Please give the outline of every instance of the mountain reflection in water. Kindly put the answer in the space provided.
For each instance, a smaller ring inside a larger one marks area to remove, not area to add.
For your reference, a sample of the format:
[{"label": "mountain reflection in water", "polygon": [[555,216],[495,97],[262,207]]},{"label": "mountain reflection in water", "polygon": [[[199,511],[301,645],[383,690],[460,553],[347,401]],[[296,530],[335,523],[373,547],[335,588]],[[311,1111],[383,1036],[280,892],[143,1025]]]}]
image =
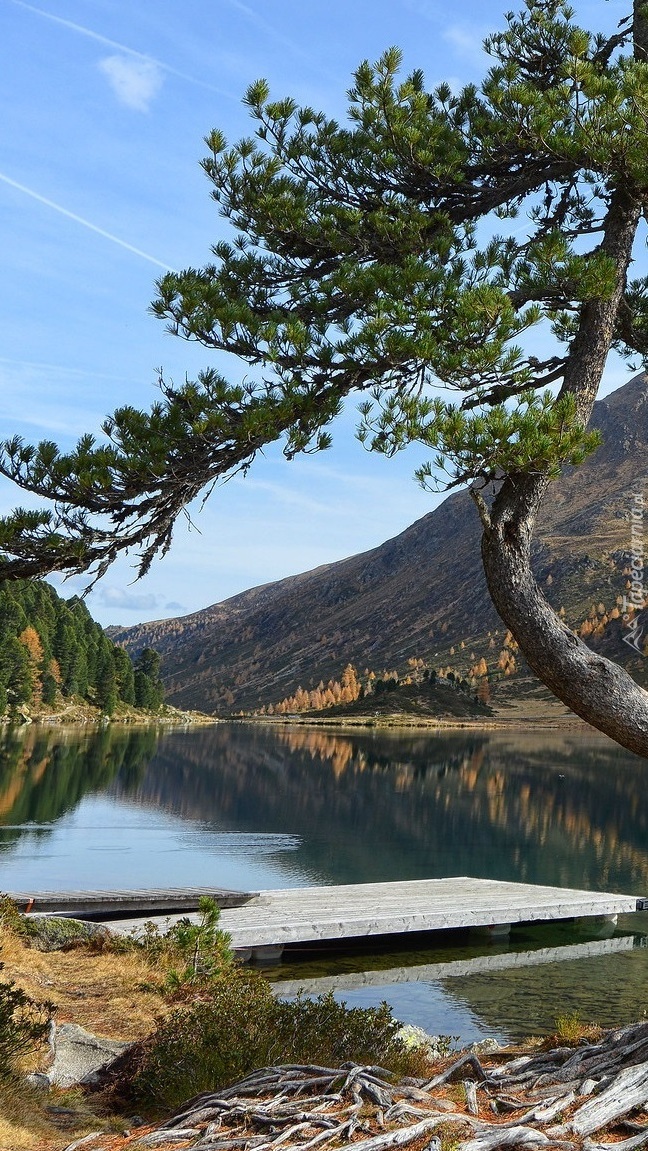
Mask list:
[{"label": "mountain reflection in water", "polygon": [[[223,724],[209,728],[158,731],[118,729],[3,732],[0,738],[0,889],[204,885],[253,888],[466,875],[648,894],[648,819],[644,798],[645,763],[601,737],[569,732],[508,733],[469,731],[453,733],[363,731],[349,735],[299,727]],[[541,987],[548,976],[569,1006],[581,991],[586,1015],[594,1015],[618,976],[624,985],[607,1000],[619,1012],[638,1010],[638,990],[648,971],[648,952],[636,950],[569,963],[471,976],[446,983],[466,1027],[494,1031],[508,1024],[510,1033],[551,1028]],[[431,983],[352,992],[397,1001],[401,1015],[415,1014],[423,1026],[433,1026],[421,1001]]]},{"label": "mountain reflection in water", "polygon": [[296,862],[322,883],[348,883],[464,874],[605,890],[648,890],[648,812],[644,800],[645,762],[600,737],[546,732],[538,736],[492,733],[334,735],[315,729],[223,725],[213,729],[162,737],[154,760],[136,788],[124,789],[118,779],[112,791],[193,820],[216,820],[238,830],[297,834],[303,838]]}]

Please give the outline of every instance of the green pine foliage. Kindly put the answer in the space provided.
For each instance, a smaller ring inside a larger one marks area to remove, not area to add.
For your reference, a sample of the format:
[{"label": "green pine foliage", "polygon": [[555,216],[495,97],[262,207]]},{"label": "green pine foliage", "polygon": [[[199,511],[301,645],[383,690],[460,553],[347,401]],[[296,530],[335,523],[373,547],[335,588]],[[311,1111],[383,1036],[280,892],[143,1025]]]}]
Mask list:
[{"label": "green pine foliage", "polygon": [[252,84],[243,98],[251,117],[250,135],[232,144],[218,128],[209,133],[203,168],[229,234],[213,246],[204,267],[168,273],[159,280],[151,311],[175,334],[234,364],[232,379],[224,378],[212,363],[179,387],[159,377],[160,392],[148,411],[125,406],[105,418],[100,439],[86,433],[67,455],[51,440],[29,445],[17,435],[0,443],[0,473],[48,503],[37,509],[20,508],[0,519],[0,561],[4,574],[19,577],[56,570],[93,572],[98,578],[123,549],[138,552],[140,575],[170,546],[175,519],[198,497],[237,472],[245,473],[269,443],[279,442],[288,458],[329,446],[332,423],[349,397],[359,403],[358,437],[367,448],[390,456],[415,441],[429,450],[429,461],[416,474],[425,487],[471,484],[478,491],[507,477],[556,477],[564,464],[578,465],[598,444],[598,435],[585,429],[607,351],[648,363],[648,276],[626,282],[628,256],[648,199],[648,31],[644,4],[621,4],[619,32],[611,37],[579,27],[566,0],[527,0],[485,44],[492,65],[480,85],[428,87],[420,69],[405,75],[397,47],[356,69],[343,122],[287,97],[275,99],[264,79]]},{"label": "green pine foliage", "polygon": [[22,705],[41,706],[54,710],[73,697],[79,697],[110,716],[124,704],[157,711],[163,702],[163,690],[159,674],[161,657],[149,648],[140,655],[135,666],[125,650],[114,645],[90,614],[83,601],[75,596],[65,602],[45,581],[0,581],[0,716]]},{"label": "green pine foliage", "polygon": [[134,699],[136,706],[148,709],[157,709],[163,701],[163,688],[159,676],[161,659],[159,655],[154,649],[146,648],[140,654],[135,662],[134,673]]}]

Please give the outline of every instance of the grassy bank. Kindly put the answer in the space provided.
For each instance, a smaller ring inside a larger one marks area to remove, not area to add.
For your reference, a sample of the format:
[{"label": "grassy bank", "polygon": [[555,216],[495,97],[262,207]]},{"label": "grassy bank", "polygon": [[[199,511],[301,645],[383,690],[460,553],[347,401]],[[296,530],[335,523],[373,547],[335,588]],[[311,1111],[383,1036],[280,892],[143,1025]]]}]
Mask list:
[{"label": "grassy bank", "polygon": [[109,1131],[130,1127],[134,1113],[152,1121],[201,1091],[226,1086],[259,1066],[275,1063],[321,1063],[333,1066],[354,1059],[388,1066],[400,1074],[413,1074],[426,1063],[394,1040],[395,1025],[388,1008],[346,1009],[328,996],[315,1001],[278,1002],[265,979],[236,965],[229,951],[227,938],[217,928],[218,911],[207,902],[200,925],[178,924],[164,937],[151,928],[137,942],[117,940],[102,934],[88,938],[67,921],[66,931],[50,932],[46,921],[19,916],[7,899],[3,900],[0,931],[1,981],[20,989],[38,1006],[48,1001],[56,1024],[72,1022],[95,1034],[134,1043],[118,1076],[102,1092],[52,1089],[44,1094],[26,1087],[23,1076],[48,1062],[47,1043],[34,1041],[29,1052],[2,1066],[2,1027],[0,1031],[0,1148],[56,1151],[93,1130]]},{"label": "grassy bank", "polygon": [[[267,981],[234,965],[213,904],[205,904],[200,924],[181,923],[164,937],[149,929],[138,943],[114,943],[106,937],[82,938],[70,924],[64,948],[51,951],[53,937],[36,921],[24,920],[6,899],[0,906],[0,936],[5,1002],[7,982],[35,1001],[32,1018],[45,1019],[52,1008],[58,1024],[71,1020],[93,1032],[133,1043],[98,1089],[37,1091],[25,1084],[24,1074],[44,1063],[47,1048],[35,1038],[28,1053],[8,1059],[7,1019],[0,987],[0,1151],[129,1151],[144,1147],[238,1149],[319,1151],[385,1151],[399,1145],[415,1151],[496,1151],[513,1146],[629,1151],[648,1142],[648,1021],[612,1033],[582,1026],[574,1016],[563,1016],[553,1037],[482,1056],[474,1052],[453,1053],[443,1041],[422,1047],[401,1036],[388,1008],[348,1009],[327,995],[315,1000],[277,1001]],[[27,1018],[18,1013],[13,1021],[14,1033]]]}]

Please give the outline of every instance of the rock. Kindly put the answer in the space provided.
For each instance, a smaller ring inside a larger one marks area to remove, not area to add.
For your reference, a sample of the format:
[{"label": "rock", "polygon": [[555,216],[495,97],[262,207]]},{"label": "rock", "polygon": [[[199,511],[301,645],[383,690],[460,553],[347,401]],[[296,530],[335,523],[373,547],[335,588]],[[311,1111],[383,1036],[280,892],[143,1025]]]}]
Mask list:
[{"label": "rock", "polygon": [[469,1046],[469,1050],[478,1055],[489,1054],[501,1050],[502,1046],[495,1038],[487,1037],[485,1039],[476,1042]]},{"label": "rock", "polygon": [[395,1034],[394,1038],[402,1043],[405,1048],[409,1050],[424,1048],[430,1058],[439,1058],[448,1054],[448,1038],[444,1036],[436,1036],[428,1034],[424,1029],[414,1025],[402,1025]]},{"label": "rock", "polygon": [[91,939],[108,938],[111,934],[110,930],[105,926],[61,916],[34,913],[22,916],[23,926],[34,948],[43,951],[52,951],[64,949],[78,942],[86,942]]},{"label": "rock", "polygon": [[68,1023],[56,1027],[53,1035],[54,1061],[44,1074],[50,1086],[65,1088],[78,1084],[89,1084],[96,1081],[98,1072],[104,1069],[128,1048],[131,1044],[94,1035],[76,1024]]},{"label": "rock", "polygon": [[35,1072],[25,1077],[25,1081],[32,1087],[42,1091],[49,1090],[51,1085],[48,1075],[43,1072]]}]

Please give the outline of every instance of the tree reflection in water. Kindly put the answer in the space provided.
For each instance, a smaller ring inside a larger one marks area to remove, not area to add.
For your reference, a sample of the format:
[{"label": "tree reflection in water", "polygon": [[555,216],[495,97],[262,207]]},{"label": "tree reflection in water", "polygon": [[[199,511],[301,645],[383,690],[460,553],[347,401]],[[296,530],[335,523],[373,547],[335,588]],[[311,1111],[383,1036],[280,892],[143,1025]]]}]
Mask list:
[{"label": "tree reflection in water", "polygon": [[48,826],[76,806],[83,796],[92,791],[104,791],[119,773],[121,787],[129,790],[136,788],[155,752],[159,737],[157,731],[151,728],[135,731],[115,726],[87,729],[57,728],[48,730],[31,726],[26,728],[0,730],[0,843],[5,847],[20,836],[21,825],[30,824],[32,829],[47,835]]},{"label": "tree reflection in water", "polygon": [[645,762],[596,735],[543,732],[536,735],[469,732],[446,734],[377,732],[346,735],[299,727],[272,728],[250,725],[230,725],[162,736],[157,754],[136,792],[141,801],[192,819],[215,820],[239,831],[296,834],[303,838],[297,863],[323,883],[341,883],[465,874],[595,889],[648,890],[648,810],[644,802]]},{"label": "tree reflection in water", "polygon": [[[116,829],[124,804],[169,816],[193,829],[185,842],[208,862],[228,857],[236,881],[236,839],[269,887],[315,882],[328,884],[418,878],[460,874],[648,894],[648,814],[645,803],[645,763],[599,736],[568,732],[507,733],[470,731],[452,733],[363,731],[351,735],[301,727],[223,724],[210,728],[164,731],[119,729],[4,732],[0,738],[0,852],[7,853],[26,833],[45,835],[89,793],[102,794],[106,813],[114,803]],[[441,998],[487,1033],[502,1027],[516,1037],[530,1030],[551,1030],[557,1012],[575,1008],[604,1022],[623,1022],[640,1011],[648,970],[648,951],[638,949],[600,958],[447,980],[434,993],[424,983],[367,989],[363,995],[389,999],[400,1013],[433,1028]],[[128,848],[128,886],[137,886],[138,853],[147,849],[135,841]],[[108,886],[124,885],[118,852],[109,861],[115,872]],[[178,866],[178,840],[167,854],[170,868]],[[430,962],[430,951],[412,962]]]}]

